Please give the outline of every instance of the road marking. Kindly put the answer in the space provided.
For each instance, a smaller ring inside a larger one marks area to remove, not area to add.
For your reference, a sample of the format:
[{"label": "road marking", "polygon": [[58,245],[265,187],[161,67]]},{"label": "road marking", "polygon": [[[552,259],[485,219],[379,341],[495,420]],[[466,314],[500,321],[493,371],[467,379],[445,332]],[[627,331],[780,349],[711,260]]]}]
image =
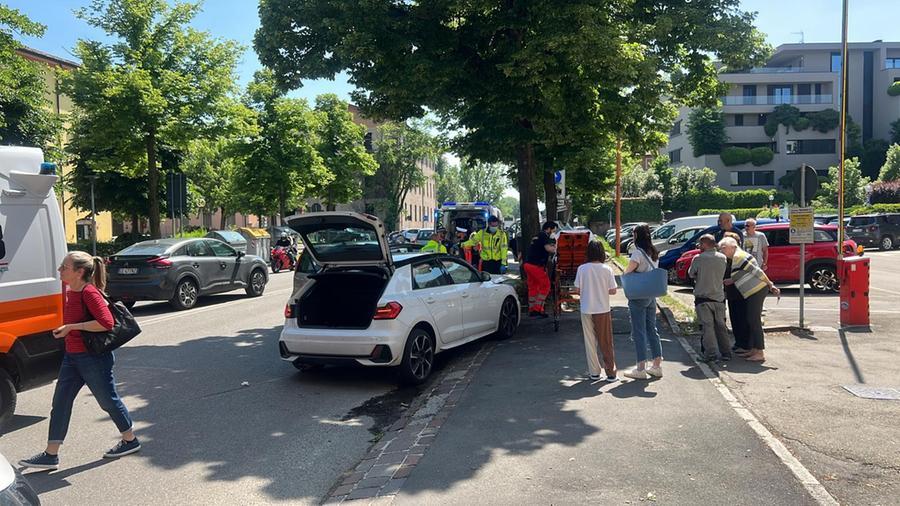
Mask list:
[{"label": "road marking", "polygon": [[756,418],[754,414],[737,399],[720,378],[715,375],[708,365],[702,362],[693,348],[684,337],[678,335],[677,339],[685,350],[692,358],[704,374],[730,406],[757,434],[760,438],[792,473],[817,503],[824,506],[836,506],[840,504],[827,490],[791,452]]},{"label": "road marking", "polygon": [[[185,311],[180,311],[176,313],[163,315],[158,317],[152,318],[145,320],[138,320],[138,324],[143,327],[157,323],[174,319],[186,316],[191,316],[214,310],[218,310],[246,301],[246,299],[239,299],[220,304],[216,304],[200,308],[193,309]],[[264,295],[273,295],[283,293],[291,292],[293,288],[286,288],[267,292]]]},{"label": "road marking", "polygon": [[870,286],[869,289],[877,291],[891,294],[900,296],[900,292],[898,292],[881,288],[875,287]]}]

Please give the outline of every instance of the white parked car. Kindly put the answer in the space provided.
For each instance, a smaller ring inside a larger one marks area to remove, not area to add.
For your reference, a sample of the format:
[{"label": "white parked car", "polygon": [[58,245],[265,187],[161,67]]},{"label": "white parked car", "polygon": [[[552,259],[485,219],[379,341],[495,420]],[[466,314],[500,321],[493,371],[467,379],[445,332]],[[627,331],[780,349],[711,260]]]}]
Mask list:
[{"label": "white parked car", "polygon": [[1,453],[0,456],[0,505],[31,506],[40,506],[41,503],[37,494],[20,471],[12,466]]},{"label": "white parked car", "polygon": [[367,366],[398,367],[402,381],[421,384],[432,371],[435,354],[492,334],[505,339],[515,334],[520,318],[520,306],[514,289],[507,278],[478,272],[463,260],[446,254],[405,253],[391,256],[382,222],[373,216],[344,212],[308,213],[290,220],[289,225],[299,233],[309,253],[320,267],[289,299],[285,312],[286,319],[279,341],[280,356],[302,370],[306,365],[355,362]]}]

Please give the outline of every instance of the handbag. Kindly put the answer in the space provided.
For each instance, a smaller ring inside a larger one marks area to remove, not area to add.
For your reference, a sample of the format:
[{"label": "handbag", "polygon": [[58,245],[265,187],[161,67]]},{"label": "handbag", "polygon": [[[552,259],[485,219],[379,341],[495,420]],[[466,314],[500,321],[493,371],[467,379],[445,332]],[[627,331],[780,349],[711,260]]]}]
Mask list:
[{"label": "handbag", "polygon": [[[110,330],[106,331],[94,332],[82,330],[81,333],[84,344],[90,354],[101,354],[115,350],[131,340],[142,331],[135,319],[126,306],[121,301],[111,302],[101,290],[101,295],[107,303],[108,308],[114,320],[114,324]],[[85,304],[89,317],[93,317]]]},{"label": "handbag", "polygon": [[[627,299],[649,299],[662,296],[667,293],[668,285],[668,274],[666,270],[658,267],[656,267],[646,272],[634,272],[621,276],[621,283]],[[640,248],[635,248],[639,251],[649,260],[649,256]]]}]

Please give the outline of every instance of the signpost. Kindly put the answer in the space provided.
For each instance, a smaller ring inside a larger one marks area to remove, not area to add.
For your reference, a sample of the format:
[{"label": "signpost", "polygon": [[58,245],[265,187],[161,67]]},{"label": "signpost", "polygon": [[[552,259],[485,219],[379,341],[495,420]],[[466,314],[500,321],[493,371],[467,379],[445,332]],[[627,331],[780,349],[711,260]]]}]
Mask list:
[{"label": "signpost", "polygon": [[805,274],[806,269],[805,256],[805,245],[814,243],[814,213],[812,207],[806,207],[808,199],[812,198],[818,189],[818,175],[812,167],[804,164],[799,170],[799,177],[795,177],[793,186],[795,195],[800,203],[800,207],[790,209],[789,219],[790,223],[789,230],[789,243],[794,244],[800,244],[799,281],[800,285],[799,292],[799,325],[801,329],[805,328],[804,316]]}]

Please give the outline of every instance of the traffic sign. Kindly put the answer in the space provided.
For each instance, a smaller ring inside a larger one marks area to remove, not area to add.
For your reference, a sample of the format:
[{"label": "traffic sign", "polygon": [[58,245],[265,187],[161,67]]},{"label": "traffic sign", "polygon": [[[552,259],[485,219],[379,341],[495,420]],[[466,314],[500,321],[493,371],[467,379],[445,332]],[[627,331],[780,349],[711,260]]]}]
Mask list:
[{"label": "traffic sign", "polygon": [[792,244],[810,244],[814,242],[814,215],[813,208],[808,207],[798,208],[791,208],[789,219],[790,223],[789,232],[789,242]]},{"label": "traffic sign", "polygon": [[[794,174],[792,189],[797,202],[810,202],[815,196],[819,188],[819,184],[818,175],[813,167],[803,164]],[[801,184],[805,183],[805,195],[801,195]],[[805,171],[805,179],[802,175],[801,171]]]}]

